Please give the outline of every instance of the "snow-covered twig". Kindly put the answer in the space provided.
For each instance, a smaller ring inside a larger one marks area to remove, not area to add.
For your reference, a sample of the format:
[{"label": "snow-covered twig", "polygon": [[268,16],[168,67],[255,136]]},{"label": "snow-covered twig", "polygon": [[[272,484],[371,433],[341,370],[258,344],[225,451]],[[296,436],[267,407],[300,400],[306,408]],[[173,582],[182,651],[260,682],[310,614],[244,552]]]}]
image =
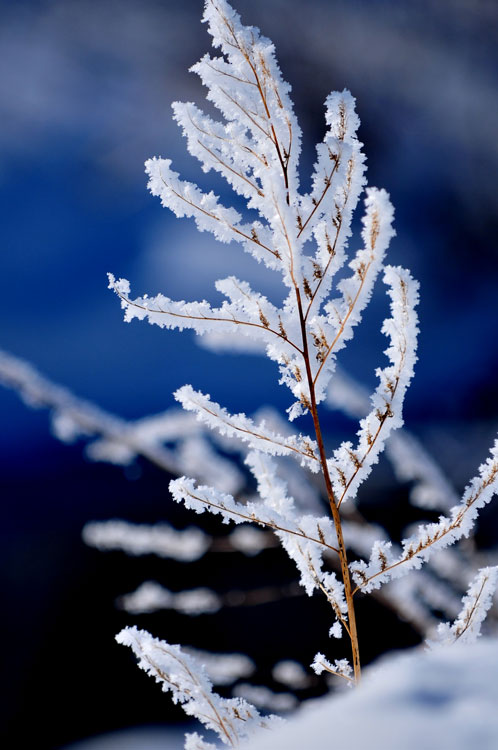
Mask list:
[{"label": "snow-covered twig", "polygon": [[213,730],[225,745],[236,747],[260,728],[268,728],[278,721],[275,717],[261,717],[257,710],[242,698],[225,699],[213,692],[211,683],[205,670],[194,657],[184,652],[180,647],[152,637],[148,632],[134,628],[125,628],[116,637],[118,643],[129,646],[138,658],[140,667],[161,684],[162,690],[171,692],[173,701],[180,704],[187,715],[196,717],[206,728]]},{"label": "snow-covered twig", "polygon": [[362,561],[352,563],[351,568],[359,589],[367,592],[377,588],[388,580],[405,575],[411,569],[419,569],[434,551],[445,548],[459,539],[469,535],[480,508],[484,507],[498,490],[498,439],[491,449],[491,456],[479,468],[479,474],[470,482],[459,505],[453,507],[449,516],[441,516],[439,522],[419,526],[418,531],[403,541],[401,551],[393,552],[391,542],[377,542],[374,546],[368,564]]},{"label": "snow-covered twig", "polygon": [[431,648],[450,645],[459,641],[467,643],[472,643],[480,636],[481,626],[492,603],[498,580],[498,566],[482,568],[472,582],[463,600],[463,607],[457,619],[452,623],[440,623],[437,633],[437,639],[427,642]]}]

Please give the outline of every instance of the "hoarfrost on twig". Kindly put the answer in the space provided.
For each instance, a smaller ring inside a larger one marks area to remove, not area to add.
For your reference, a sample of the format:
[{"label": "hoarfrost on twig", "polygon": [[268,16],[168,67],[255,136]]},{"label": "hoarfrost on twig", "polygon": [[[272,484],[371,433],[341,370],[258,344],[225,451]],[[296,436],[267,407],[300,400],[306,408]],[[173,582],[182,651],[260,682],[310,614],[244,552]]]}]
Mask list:
[{"label": "hoarfrost on twig", "polygon": [[138,658],[139,667],[161,684],[162,690],[171,693],[173,702],[180,704],[187,715],[197,718],[203,725],[217,733],[219,738],[225,744],[235,748],[240,741],[249,737],[259,728],[268,728],[279,720],[274,716],[261,717],[258,711],[242,698],[223,699],[213,691],[211,683],[204,668],[191,656],[183,651],[180,647],[152,637],[148,632],[129,627],[122,630],[116,637],[118,643],[129,646]]},{"label": "hoarfrost on twig", "polygon": [[457,619],[452,623],[439,623],[436,640],[428,641],[430,648],[450,645],[458,641],[472,643],[480,636],[481,626],[485,619],[488,611],[491,606],[498,579],[498,566],[482,568],[471,583],[467,592],[462,601],[463,607]]}]

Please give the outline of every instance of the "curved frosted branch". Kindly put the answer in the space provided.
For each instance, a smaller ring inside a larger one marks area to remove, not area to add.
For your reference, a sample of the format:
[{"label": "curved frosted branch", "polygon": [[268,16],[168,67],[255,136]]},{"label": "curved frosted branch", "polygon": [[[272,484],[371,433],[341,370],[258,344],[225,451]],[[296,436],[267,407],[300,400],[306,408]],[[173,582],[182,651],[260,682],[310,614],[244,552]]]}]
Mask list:
[{"label": "curved frosted branch", "polygon": [[418,320],[415,310],[418,299],[418,284],[404,268],[387,266],[385,270],[384,281],[388,286],[388,293],[391,298],[391,308],[392,318],[385,320],[381,331],[390,338],[390,344],[385,353],[389,357],[390,363],[387,367],[377,370],[379,384],[371,399],[372,411],[361,421],[356,447],[349,442],[342,444],[328,463],[339,507],[344,500],[356,495],[359,484],[364,481],[377,461],[387,439],[392,431],[402,425],[402,406],[406,390],[413,375],[416,353],[418,326]]},{"label": "curved frosted branch", "polygon": [[211,428],[229,437],[233,436],[249,444],[250,449],[255,449],[271,455],[293,456],[299,459],[302,464],[314,471],[318,471],[318,463],[316,443],[309,438],[301,435],[293,435],[285,436],[277,434],[267,428],[264,420],[256,424],[244,414],[233,415],[218,404],[212,401],[210,397],[194,390],[191,386],[185,385],[176,391],[174,395],[184,408],[197,414],[197,418]]},{"label": "curved frosted branch", "polygon": [[457,619],[452,623],[439,623],[436,639],[427,643],[432,648],[451,645],[460,640],[465,643],[473,643],[480,635],[481,627],[492,604],[498,580],[498,566],[482,568],[471,583],[467,592],[462,601],[463,607]]},{"label": "curved frosted branch", "polygon": [[224,699],[213,691],[211,682],[204,668],[194,657],[187,653],[178,645],[173,645],[153,637],[146,631],[128,627],[122,630],[116,637],[117,643],[131,647],[138,660],[139,667],[161,684],[163,692],[171,692],[173,701],[180,704],[187,715],[195,717],[207,728],[213,730],[224,744],[233,747],[238,746],[241,740],[249,738],[258,728],[268,728],[278,720],[275,716],[262,717],[254,707],[241,698]]},{"label": "curved frosted branch", "polygon": [[388,580],[405,575],[412,569],[419,569],[434,551],[441,549],[470,534],[479,510],[487,504],[498,490],[498,439],[491,450],[491,456],[479,468],[479,473],[470,483],[466,489],[460,504],[452,508],[449,516],[441,516],[438,522],[419,526],[417,532],[403,541],[400,550],[393,548],[390,542],[379,542],[374,545],[370,559],[368,563],[361,561],[352,563],[351,568],[359,589],[367,592],[379,587]]}]

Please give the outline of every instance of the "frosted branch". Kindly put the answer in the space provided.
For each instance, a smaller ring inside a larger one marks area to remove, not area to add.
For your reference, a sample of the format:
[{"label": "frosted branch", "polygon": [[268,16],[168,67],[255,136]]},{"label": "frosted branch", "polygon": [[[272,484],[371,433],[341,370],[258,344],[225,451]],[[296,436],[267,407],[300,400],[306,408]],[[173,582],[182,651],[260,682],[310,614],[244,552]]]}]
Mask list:
[{"label": "frosted branch", "polygon": [[262,260],[271,268],[281,268],[279,248],[274,246],[274,239],[268,229],[260,221],[249,224],[241,224],[242,216],[234,209],[223,206],[213,192],[205,193],[194,184],[179,179],[179,174],[171,170],[171,160],[154,157],[146,162],[146,171],[149,176],[148,188],[153,195],[159,197],[162,205],[173,211],[178,218],[194,218],[198,230],[211,232],[218,241],[225,243],[234,241],[242,243],[244,249],[258,260]]},{"label": "frosted branch", "polygon": [[346,498],[355,496],[359,485],[369,474],[391,432],[402,425],[402,404],[407,387],[413,375],[418,328],[415,307],[418,301],[418,285],[406,270],[389,266],[385,268],[384,281],[389,287],[392,318],[385,320],[381,331],[390,338],[390,345],[385,352],[389,358],[391,364],[383,369],[378,369],[376,373],[380,382],[371,400],[372,408],[367,417],[361,420],[357,445],[354,449],[351,443],[343,443],[328,463],[339,507]]},{"label": "frosted branch", "polygon": [[244,414],[231,415],[222,407],[200,392],[196,391],[190,386],[186,385],[177,390],[174,395],[186,410],[195,412],[198,419],[212,429],[216,429],[223,435],[236,437],[242,441],[248,443],[251,449],[256,449],[271,455],[290,456],[297,457],[302,464],[314,471],[318,471],[318,463],[316,443],[309,438],[298,435],[282,436],[267,429],[264,421],[256,424]]},{"label": "frosted branch", "polygon": [[460,504],[452,508],[449,517],[441,516],[439,522],[419,526],[418,531],[403,541],[400,550],[393,550],[390,542],[378,542],[373,547],[369,563],[361,561],[353,563],[350,566],[359,589],[367,592],[377,588],[387,581],[404,575],[412,569],[419,569],[434,551],[441,549],[470,534],[479,510],[489,502],[498,489],[498,439],[491,450],[491,456],[479,468],[479,473],[470,483],[466,489]]},{"label": "frosted branch", "polygon": [[[248,285],[232,277],[217,282],[216,286],[218,290],[231,295],[234,302],[224,302],[220,308],[212,308],[206,301],[194,302],[174,301],[161,294],[154,297],[147,296],[130,299],[130,283],[124,279],[116,280],[112,274],[108,274],[109,288],[115,291],[121,301],[121,306],[125,311],[124,320],[130,323],[134,318],[145,320],[162,328],[183,330],[191,329],[199,336],[211,331],[214,324],[220,333],[231,333],[236,330],[246,336],[259,340],[266,345],[273,343],[274,338],[280,339],[285,351],[299,350],[297,346],[279,331],[279,315],[273,305],[265,298],[249,289]],[[232,295],[237,287],[240,294]]]},{"label": "frosted branch", "polygon": [[[459,502],[459,497],[439,466],[415,436],[403,426],[391,433],[385,445],[385,453],[390,462],[397,477],[401,481],[415,483],[410,492],[410,501],[417,506],[430,509],[447,510]],[[326,404],[341,411],[354,418],[366,417],[370,409],[370,402],[367,390],[341,369],[336,372],[329,385]]]},{"label": "frosted branch", "polygon": [[463,607],[457,619],[452,623],[440,623],[437,632],[437,640],[427,642],[431,648],[450,645],[460,640],[466,643],[473,643],[480,635],[481,626],[492,604],[494,594],[496,589],[498,577],[498,566],[482,568],[472,582],[462,602]]},{"label": "frosted branch", "polygon": [[313,379],[316,391],[317,403],[324,399],[328,383],[335,369],[335,358],[338,353],[354,335],[354,328],[361,320],[363,311],[371,297],[374,283],[379,272],[390,240],[394,234],[392,224],[394,212],[386,191],[368,188],[365,203],[365,212],[362,231],[363,249],[359,250],[349,265],[354,273],[343,280],[336,286],[341,296],[326,303],[324,309],[326,315],[317,315],[309,321],[311,337],[310,350],[315,352]]},{"label": "frosted branch", "polygon": [[287,517],[282,515],[270,507],[262,503],[250,503],[243,504],[236,502],[231,496],[206,486],[196,486],[194,480],[184,477],[170,481],[170,490],[173,497],[177,502],[181,502],[198,513],[208,510],[215,515],[221,515],[224,523],[232,522],[238,524],[249,522],[258,524],[274,531],[297,536],[302,539],[337,553],[336,548],[326,542],[320,523],[323,519],[318,519],[312,516],[299,518],[300,522],[309,518],[315,523],[314,535],[309,534]]},{"label": "frosted branch", "polygon": [[220,47],[225,58],[212,59],[207,55],[193,69],[208,88],[207,98],[217,106],[228,121],[240,123],[248,131],[256,153],[260,154],[272,174],[278,175],[284,189],[297,189],[297,163],[300,147],[300,130],[293,112],[293,105],[289,97],[290,85],[283,81],[275,56],[273,44],[255,28],[243,26],[239,16],[225,0],[210,0],[206,3],[204,19],[213,38],[213,46]]},{"label": "frosted branch", "polygon": [[138,665],[161,685],[163,692],[171,692],[173,702],[180,704],[187,715],[195,717],[207,728],[213,730],[224,744],[234,748],[244,739],[248,738],[259,728],[269,728],[275,722],[276,717],[261,717],[257,710],[241,698],[225,699],[213,692],[211,683],[204,669],[194,658],[186,653],[177,645],[171,645],[164,641],[154,638],[148,632],[134,628],[124,628],[116,637],[118,643],[131,647],[138,659]]},{"label": "frosted branch", "polygon": [[345,624],[346,607],[343,584],[338,581],[334,573],[322,571],[322,556],[324,548],[337,552],[327,541],[333,533],[330,518],[318,519],[312,516],[303,516],[294,520],[288,511],[289,504],[284,498],[279,511],[270,506],[267,502],[239,504],[230,496],[219,492],[210,487],[200,486],[196,487],[194,481],[184,477],[170,482],[170,490],[173,497],[177,502],[183,502],[185,506],[199,513],[208,510],[215,515],[220,514],[224,523],[242,523],[248,521],[270,528],[276,533],[286,551],[297,566],[301,576],[300,582],[310,596],[315,589],[323,590],[337,617]]},{"label": "frosted branch", "polygon": [[344,679],[351,685],[354,681],[352,677],[353,671],[347,659],[336,660],[332,663],[326,659],[324,655],[320,653],[316,653],[314,660],[310,666],[317,675],[321,675],[324,671],[336,676],[342,677]]}]

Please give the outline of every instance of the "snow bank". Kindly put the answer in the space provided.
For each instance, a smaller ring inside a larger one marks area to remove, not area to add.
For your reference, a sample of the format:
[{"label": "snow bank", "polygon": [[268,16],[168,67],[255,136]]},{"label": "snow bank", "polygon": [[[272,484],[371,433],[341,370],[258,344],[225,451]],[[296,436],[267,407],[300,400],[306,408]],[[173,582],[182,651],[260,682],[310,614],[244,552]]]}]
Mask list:
[{"label": "snow bank", "polygon": [[472,645],[460,644],[428,654],[417,651],[387,657],[366,672],[363,682],[358,689],[310,702],[281,728],[269,733],[259,734],[247,747],[251,750],[274,750],[281,747],[287,750],[303,750],[311,746],[315,750],[329,750],[333,747],[346,747],[350,750],[429,750],[450,747],[454,750],[468,750],[474,746],[482,750],[495,750],[498,746],[498,641],[483,639]]}]

